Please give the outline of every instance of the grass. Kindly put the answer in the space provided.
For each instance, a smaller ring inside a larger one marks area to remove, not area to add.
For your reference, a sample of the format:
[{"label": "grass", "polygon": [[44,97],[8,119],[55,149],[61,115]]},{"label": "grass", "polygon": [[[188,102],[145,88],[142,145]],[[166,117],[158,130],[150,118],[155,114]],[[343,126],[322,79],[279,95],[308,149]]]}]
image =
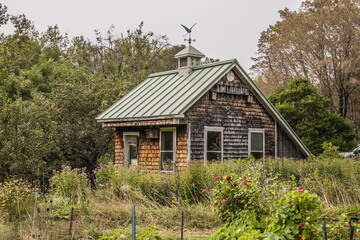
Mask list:
[{"label": "grass", "polygon": [[[12,192],[11,198],[6,198],[4,194],[0,196],[0,239],[38,239],[39,235],[43,239],[97,239],[104,234],[109,236],[116,229],[121,229],[125,235],[130,236],[131,226],[131,207],[136,205],[136,214],[137,232],[141,232],[150,225],[156,226],[160,235],[164,239],[179,239],[181,226],[181,210],[184,210],[184,233],[185,239],[205,239],[221,226],[221,222],[213,210],[212,204],[212,196],[209,192],[216,186],[215,176],[222,176],[232,173],[243,174],[248,171],[260,177],[260,187],[265,188],[269,183],[270,179],[277,178],[280,184],[278,190],[281,194],[291,188],[302,188],[317,195],[321,199],[323,212],[319,219],[323,222],[337,221],[342,213],[353,216],[359,216],[360,210],[360,181],[358,177],[360,173],[360,166],[356,159],[328,158],[306,160],[280,159],[268,159],[261,161],[250,159],[231,161],[223,163],[215,163],[204,166],[200,164],[193,164],[185,171],[177,175],[148,174],[134,170],[124,169],[117,169],[112,166],[105,166],[97,171],[98,182],[97,189],[92,191],[86,186],[87,197],[72,199],[65,195],[55,194],[55,189],[50,189],[46,194],[33,189],[31,191],[36,191],[38,197],[28,198],[22,206],[21,196],[13,197],[29,191],[29,184],[15,183],[0,186],[0,192]],[[72,206],[74,211],[71,234],[69,234],[70,216]],[[207,189],[207,193],[201,193],[202,189]],[[78,191],[77,186],[72,191]],[[7,204],[2,203],[6,200]]]}]

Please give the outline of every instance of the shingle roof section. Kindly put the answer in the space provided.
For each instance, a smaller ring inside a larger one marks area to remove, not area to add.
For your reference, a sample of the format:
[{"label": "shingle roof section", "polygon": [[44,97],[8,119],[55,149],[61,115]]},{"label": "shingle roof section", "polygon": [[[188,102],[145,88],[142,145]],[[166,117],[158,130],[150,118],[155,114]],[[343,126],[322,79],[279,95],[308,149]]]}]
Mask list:
[{"label": "shingle roof section", "polygon": [[148,118],[180,115],[197,99],[205,93],[207,89],[211,87],[223,75],[229,70],[236,61],[234,60],[220,62],[194,67],[192,71],[189,75],[180,75],[177,70],[153,74],[151,75],[139,85],[96,118],[98,120],[123,120],[135,118]]}]

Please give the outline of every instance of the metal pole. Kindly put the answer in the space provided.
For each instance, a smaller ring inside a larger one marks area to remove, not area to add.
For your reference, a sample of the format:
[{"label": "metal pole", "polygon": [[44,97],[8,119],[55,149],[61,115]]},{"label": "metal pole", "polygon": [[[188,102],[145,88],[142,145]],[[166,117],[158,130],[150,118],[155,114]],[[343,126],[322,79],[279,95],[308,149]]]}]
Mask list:
[{"label": "metal pole", "polygon": [[185,211],[181,210],[181,240],[183,240],[183,236],[184,222],[184,212]]},{"label": "metal pole", "polygon": [[327,240],[328,239],[327,236],[326,223],[323,224],[323,225],[324,239]]},{"label": "metal pole", "polygon": [[132,240],[136,240],[136,221],[135,210],[135,206],[133,206],[132,209]]},{"label": "metal pole", "polygon": [[234,199],[232,199],[232,208],[233,216],[233,220],[235,220],[235,212],[234,203]]}]

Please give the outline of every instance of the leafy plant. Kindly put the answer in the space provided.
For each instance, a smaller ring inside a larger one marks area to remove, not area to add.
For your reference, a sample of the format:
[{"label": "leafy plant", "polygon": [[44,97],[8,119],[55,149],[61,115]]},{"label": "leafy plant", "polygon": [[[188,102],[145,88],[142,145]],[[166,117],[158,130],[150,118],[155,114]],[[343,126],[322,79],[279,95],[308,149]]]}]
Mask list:
[{"label": "leafy plant", "polygon": [[33,189],[31,185],[25,181],[21,179],[15,179],[13,178],[0,184],[0,216],[10,221],[17,219],[21,219],[21,216],[26,213],[33,204],[35,200],[33,193]]},{"label": "leafy plant", "polygon": [[72,170],[70,166],[65,166],[63,165],[60,171],[53,170],[53,176],[51,179],[51,184],[52,188],[51,190],[55,197],[59,197],[68,198],[70,202],[75,203],[80,203],[87,198],[89,190],[89,184],[87,176],[85,172],[85,168],[80,169],[76,168]]},{"label": "leafy plant", "polygon": [[231,222],[239,214],[256,209],[256,211],[260,209],[259,203],[260,195],[260,191],[256,184],[257,178],[248,174],[242,177],[235,174],[231,174],[226,176],[220,177],[221,176],[215,177],[220,181],[213,191],[214,196],[213,200],[213,204],[220,218],[221,219],[226,222]]}]

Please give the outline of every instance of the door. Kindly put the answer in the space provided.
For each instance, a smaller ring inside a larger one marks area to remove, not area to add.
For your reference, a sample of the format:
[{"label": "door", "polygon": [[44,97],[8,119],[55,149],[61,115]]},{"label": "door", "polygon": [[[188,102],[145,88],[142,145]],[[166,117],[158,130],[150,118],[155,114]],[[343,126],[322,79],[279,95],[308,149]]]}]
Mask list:
[{"label": "door", "polygon": [[138,163],[138,136],[134,135],[124,135],[124,155],[125,159],[124,165],[131,167],[136,167]]}]

